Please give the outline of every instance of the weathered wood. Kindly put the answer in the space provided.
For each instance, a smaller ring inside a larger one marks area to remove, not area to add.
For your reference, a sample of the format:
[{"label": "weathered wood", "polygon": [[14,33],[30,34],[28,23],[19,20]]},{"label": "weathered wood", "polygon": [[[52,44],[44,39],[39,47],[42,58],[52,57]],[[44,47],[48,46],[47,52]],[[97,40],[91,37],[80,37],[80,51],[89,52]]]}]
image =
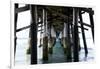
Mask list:
[{"label": "weathered wood", "polygon": [[94,25],[93,14],[90,14],[89,12],[90,22],[91,26],[92,25],[91,29],[92,33],[93,40],[94,42]]},{"label": "weathered wood", "polygon": [[85,56],[87,56],[88,52],[86,41],[84,28],[82,21],[83,22],[81,11],[79,11],[79,16],[81,24],[81,29],[82,33],[83,41],[85,52]]},{"label": "weathered wood", "polygon": [[18,4],[15,4],[14,11],[14,18],[15,16],[14,21],[14,57],[16,53],[16,44],[17,38],[16,34],[17,24],[18,15],[19,14],[15,13],[17,8],[18,8]]},{"label": "weathered wood", "polygon": [[70,29],[70,24],[68,22],[67,30],[68,34],[66,35],[68,36],[67,39],[67,62],[71,62],[72,60],[72,53],[71,46],[71,42]]},{"label": "weathered wood", "polygon": [[48,60],[48,37],[44,37],[43,40],[43,62],[46,63],[44,62]]},{"label": "weathered wood", "polygon": [[52,47],[53,43],[53,39],[51,35],[51,28],[52,30],[51,26],[52,28],[51,23],[48,23],[49,33],[49,42],[48,40],[49,44],[48,48],[49,50],[48,49],[49,54],[52,54],[53,52],[53,45]]},{"label": "weathered wood", "polygon": [[[61,13],[57,12],[55,13],[64,19],[66,19],[67,21],[68,18],[72,20],[72,17],[69,17]],[[49,13],[55,12],[55,10],[51,10],[53,11],[51,12],[50,8],[49,10],[48,7],[44,7],[46,11],[50,12]]]},{"label": "weathered wood", "polygon": [[[83,23],[85,26],[88,25],[88,24]],[[88,31],[88,29],[86,28],[83,29]],[[78,26],[78,28],[81,28],[81,26]],[[72,26],[73,24],[69,22]],[[79,23],[81,24],[80,20]],[[89,26],[90,26],[91,25],[89,25]]]},{"label": "weathered wood", "polygon": [[82,8],[81,10],[86,12],[92,15],[94,14],[94,11],[90,8]]},{"label": "weathered wood", "polygon": [[79,60],[79,50],[78,46],[79,48],[78,43],[78,8],[73,8],[73,17],[74,29],[74,40],[73,53],[74,62],[78,62]]},{"label": "weathered wood", "polygon": [[43,18],[44,28],[44,32],[43,36],[44,34],[43,41],[43,62],[45,63],[48,59],[48,42],[47,29],[47,20],[46,22],[47,18],[47,11],[46,13],[45,9],[43,9]]},{"label": "weathered wood", "polygon": [[31,64],[37,64],[37,6],[35,5],[36,6],[32,5],[31,5],[30,9],[31,7],[31,17],[32,21],[30,30],[31,32],[30,31],[31,35],[31,41],[30,39],[31,43]]},{"label": "weathered wood", "polygon": [[[24,27],[23,27],[16,30],[16,32],[19,32],[23,30],[27,29],[31,27],[31,25],[29,25]],[[40,26],[36,26],[38,27],[42,27],[44,25]],[[42,31],[43,29],[39,30],[37,31]]]},{"label": "weathered wood", "polygon": [[83,22],[79,21],[80,24],[84,24],[83,25],[91,28],[93,26],[88,24],[87,24]]},{"label": "weathered wood", "polygon": [[27,25],[29,26],[26,26],[16,30],[16,32],[17,32],[27,29],[31,27],[31,25]]},{"label": "weathered wood", "polygon": [[[67,36],[66,39],[67,37],[67,42],[66,40],[67,44],[67,51],[66,49],[67,53],[66,51],[67,55],[67,62],[71,62],[72,60],[72,55],[71,44],[71,40],[70,29],[71,31],[70,26],[71,24],[69,22],[69,18],[68,19],[66,25],[67,29],[66,27],[67,34],[66,32]],[[67,15],[68,17],[70,16],[69,12],[69,8],[68,7]],[[73,12],[73,11],[72,10],[72,12]]]},{"label": "weathered wood", "polygon": [[[89,30],[87,28],[83,28],[84,29],[85,30]],[[79,27],[78,25],[78,28],[82,28],[80,25]]]},{"label": "weathered wood", "polygon": [[24,12],[25,11],[30,10],[30,6],[29,5],[25,5],[27,6],[21,7],[16,9],[15,12],[16,13]]},{"label": "weathered wood", "polygon": [[[41,33],[44,33],[43,30],[44,32],[43,25],[44,27],[43,22],[43,13],[42,13],[41,18],[40,29],[41,27],[40,36],[40,46],[39,47],[43,46],[42,42],[43,38],[42,36],[43,34]],[[41,9],[42,10],[38,10],[42,12],[43,10]],[[37,24],[39,25],[39,23]],[[38,27],[39,27],[40,26],[38,26]]]}]

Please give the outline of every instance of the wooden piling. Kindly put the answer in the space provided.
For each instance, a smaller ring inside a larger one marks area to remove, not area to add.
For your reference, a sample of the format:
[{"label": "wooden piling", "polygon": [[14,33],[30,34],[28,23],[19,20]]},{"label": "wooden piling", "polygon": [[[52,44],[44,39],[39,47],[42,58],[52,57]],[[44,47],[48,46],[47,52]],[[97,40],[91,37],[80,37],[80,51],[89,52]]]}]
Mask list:
[{"label": "wooden piling", "polygon": [[[94,42],[94,25],[93,14],[89,13],[90,21],[90,23],[92,27],[91,28],[93,40]],[[91,9],[92,9],[92,8],[91,7]]]},{"label": "wooden piling", "polygon": [[48,46],[48,50],[49,49],[48,51],[51,55],[53,52],[53,39],[51,35],[51,28],[52,30],[51,26],[51,22],[50,21],[48,27],[49,25],[49,45],[51,46]]},{"label": "wooden piling", "polygon": [[[67,51],[66,49],[67,53],[66,51],[67,55],[67,62],[71,62],[72,60],[72,55],[71,44],[71,40],[70,31],[70,27],[69,20],[68,18],[66,26],[67,28],[66,32],[67,31],[66,35],[67,33],[67,39],[66,37],[67,41],[66,40],[67,44]],[[72,12],[68,9],[70,8],[68,8],[67,14],[69,18],[69,12]]]},{"label": "wooden piling", "polygon": [[43,18],[44,28],[43,41],[43,62],[45,63],[48,59],[48,42],[47,29],[47,13],[45,9],[43,9]]},{"label": "wooden piling", "polygon": [[31,41],[30,39],[31,43],[30,41],[31,45],[31,64],[37,64],[37,6],[35,5],[36,6],[32,5],[30,6],[31,12],[31,17],[32,21],[30,30],[31,32],[30,31],[31,37]]},{"label": "wooden piling", "polygon": [[79,60],[79,54],[78,41],[78,8],[73,8],[73,17],[74,29],[74,40],[73,53],[74,62],[78,62]]},{"label": "wooden piling", "polygon": [[83,40],[84,48],[85,52],[85,56],[87,56],[88,52],[86,40],[85,35],[84,27],[82,23],[83,23],[82,14],[81,13],[81,9],[79,12],[79,16],[81,24],[81,28]]},{"label": "wooden piling", "polygon": [[14,10],[14,17],[15,15],[14,22],[14,57],[16,53],[16,46],[17,38],[16,33],[17,25],[18,13],[15,13],[17,8],[18,8],[18,4],[16,2]]}]

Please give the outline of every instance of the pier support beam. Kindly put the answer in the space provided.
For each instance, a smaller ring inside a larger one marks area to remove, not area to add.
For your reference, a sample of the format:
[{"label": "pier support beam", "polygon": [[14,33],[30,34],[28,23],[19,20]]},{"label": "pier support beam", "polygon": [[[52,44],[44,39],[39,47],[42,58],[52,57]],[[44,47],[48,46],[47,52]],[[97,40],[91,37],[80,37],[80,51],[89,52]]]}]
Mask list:
[{"label": "pier support beam", "polygon": [[70,33],[70,24],[68,22],[67,26],[68,24],[67,29],[67,33],[68,31],[67,37],[68,35],[67,40],[67,53],[66,51],[67,55],[67,62],[71,62],[72,60],[72,55],[71,44],[71,40],[70,36],[71,38]]},{"label": "pier support beam", "polygon": [[[67,31],[66,35],[67,33],[67,39],[66,37],[67,41],[66,40],[67,44],[67,51],[66,49],[67,53],[66,51],[67,55],[67,62],[72,62],[72,56],[71,43],[71,38],[70,31],[71,33],[70,29],[71,31],[70,26],[71,26],[69,22],[70,22],[68,18],[66,26],[67,28],[66,32]],[[70,12],[68,7],[67,15],[69,18],[69,12]]]},{"label": "pier support beam", "polygon": [[18,8],[18,4],[15,4],[14,13],[15,18],[14,19],[14,57],[16,53],[16,48],[17,36],[16,35],[17,25],[18,13],[15,13],[17,8]]},{"label": "pier support beam", "polygon": [[73,8],[73,18],[74,30],[74,40],[73,53],[74,62],[78,62],[79,60],[79,52],[78,39],[78,12],[79,12],[78,8]]},{"label": "pier support beam", "polygon": [[83,21],[81,11],[80,9],[79,14],[79,16],[81,24],[81,29],[82,33],[83,41],[85,52],[85,58],[87,56],[88,52],[86,41],[85,33],[83,23],[82,25]]},{"label": "pier support beam", "polygon": [[47,31],[48,33],[47,28],[47,13],[45,9],[43,9],[43,18],[44,28],[43,41],[43,62],[46,63],[48,59],[48,40]]},{"label": "pier support beam", "polygon": [[30,31],[30,36],[31,34],[30,38],[31,37],[30,41],[31,45],[31,64],[37,64],[37,6],[35,5],[36,6],[32,5],[30,6],[31,12],[31,20],[32,18],[31,22],[32,20]]},{"label": "pier support beam", "polygon": [[48,39],[49,44],[48,48],[49,50],[48,49],[49,54],[53,54],[53,39],[51,35],[52,33],[51,32],[52,26],[50,21],[48,27],[49,25],[49,41]]},{"label": "pier support beam", "polygon": [[89,13],[90,21],[90,23],[92,27],[91,28],[93,40],[94,42],[94,25],[93,14]]}]

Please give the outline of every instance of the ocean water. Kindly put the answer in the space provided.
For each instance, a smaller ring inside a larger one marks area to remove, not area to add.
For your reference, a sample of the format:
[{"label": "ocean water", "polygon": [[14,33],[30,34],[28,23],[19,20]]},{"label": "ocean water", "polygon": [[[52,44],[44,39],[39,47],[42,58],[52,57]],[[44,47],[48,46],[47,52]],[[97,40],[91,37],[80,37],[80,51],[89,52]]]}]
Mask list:
[{"label": "ocean water", "polygon": [[[30,65],[30,55],[27,55],[26,52],[29,46],[28,43],[29,45],[28,40],[29,39],[23,38],[24,39],[21,38],[19,39],[17,39],[17,46],[16,51],[15,64],[18,65],[22,64],[26,65]],[[65,57],[65,56],[59,42],[56,42],[56,43],[53,49],[53,53],[51,56],[49,53],[49,59],[48,63],[55,63],[66,62]],[[94,59],[94,53],[93,46],[94,47],[92,44],[93,47],[91,47],[89,45],[88,49],[88,53],[89,51],[87,58],[85,58],[84,54],[85,56],[84,52],[84,48],[82,46],[80,53],[79,52],[80,56],[79,54],[80,62],[89,61],[93,61]],[[38,51],[37,49],[38,56],[37,54],[38,60],[38,64],[42,64],[42,47],[37,46]],[[87,39],[87,41],[90,41],[92,39]]]}]

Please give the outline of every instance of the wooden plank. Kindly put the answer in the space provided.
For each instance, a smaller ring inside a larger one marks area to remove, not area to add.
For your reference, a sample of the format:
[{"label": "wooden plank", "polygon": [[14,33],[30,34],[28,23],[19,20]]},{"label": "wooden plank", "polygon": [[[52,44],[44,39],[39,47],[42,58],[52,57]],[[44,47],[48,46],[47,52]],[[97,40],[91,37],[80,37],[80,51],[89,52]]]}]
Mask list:
[{"label": "wooden plank", "polygon": [[[87,28],[83,28],[84,29],[85,30],[89,30]],[[82,28],[80,25],[79,27],[78,25],[78,28]]]},{"label": "wooden plank", "polygon": [[[73,27],[74,24],[71,23],[73,22],[69,22],[69,25],[70,23]],[[88,31],[88,29],[86,28],[83,29]],[[81,26],[78,26],[78,28],[81,28]],[[80,23],[81,25],[81,22]],[[84,24],[84,23],[83,22],[83,24]],[[87,23],[87,25],[88,25],[88,24]]]},{"label": "wooden plank", "polygon": [[23,30],[27,29],[31,27],[31,25],[29,25],[27,26],[16,30],[16,32],[19,32]]},{"label": "wooden plank", "polygon": [[81,10],[86,12],[92,15],[94,14],[94,11],[90,8],[82,8]]},{"label": "wooden plank", "polygon": [[14,11],[17,11],[14,13],[20,13],[25,11],[30,10],[30,6],[28,5],[26,5],[26,6],[18,8]]},{"label": "wooden plank", "polygon": [[[31,25],[25,26],[25,27],[23,27],[16,30],[16,32],[19,32],[29,28],[31,27]],[[41,26],[37,26],[37,27],[41,27]],[[38,31],[41,31],[41,30],[38,30]],[[43,29],[42,29],[43,30]]]},{"label": "wooden plank", "polygon": [[85,25],[83,26],[91,27],[89,28],[93,27],[93,26],[83,22],[79,21],[79,23]]}]

